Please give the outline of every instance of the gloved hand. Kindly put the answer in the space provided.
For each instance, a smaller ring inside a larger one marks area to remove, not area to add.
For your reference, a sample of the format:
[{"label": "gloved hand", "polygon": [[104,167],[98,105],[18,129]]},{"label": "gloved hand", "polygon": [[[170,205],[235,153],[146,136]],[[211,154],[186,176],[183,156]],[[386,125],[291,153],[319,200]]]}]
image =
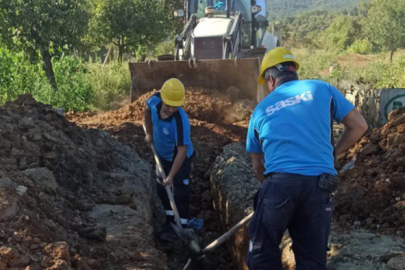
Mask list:
[{"label": "gloved hand", "polygon": [[198,230],[200,230],[202,228],[203,224],[203,219],[198,219],[194,218],[190,220],[187,224],[187,228],[192,228]]}]

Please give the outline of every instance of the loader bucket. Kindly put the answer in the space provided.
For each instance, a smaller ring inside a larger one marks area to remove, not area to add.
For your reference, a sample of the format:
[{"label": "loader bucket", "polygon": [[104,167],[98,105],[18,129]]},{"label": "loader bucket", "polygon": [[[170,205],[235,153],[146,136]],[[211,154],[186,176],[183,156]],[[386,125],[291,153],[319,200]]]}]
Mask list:
[{"label": "loader bucket", "polygon": [[256,80],[259,73],[260,58],[244,58],[242,59],[226,59],[183,61],[153,61],[134,63],[129,63],[129,67],[132,81],[131,98],[131,102],[135,101],[138,97],[154,89],[160,89],[164,82],[171,78],[177,78],[181,80],[186,88],[195,88],[214,89],[228,96],[230,100],[241,99],[258,100],[258,86]]}]

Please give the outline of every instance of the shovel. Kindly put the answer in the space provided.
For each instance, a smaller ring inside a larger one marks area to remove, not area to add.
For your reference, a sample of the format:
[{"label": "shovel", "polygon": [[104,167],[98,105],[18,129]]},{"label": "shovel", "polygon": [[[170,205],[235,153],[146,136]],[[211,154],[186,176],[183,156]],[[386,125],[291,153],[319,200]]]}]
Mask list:
[{"label": "shovel", "polygon": [[[170,187],[166,185],[165,189],[169,199],[171,207],[173,211],[174,215],[175,224],[171,224],[175,232],[179,237],[181,239],[187,243],[188,245],[193,247],[193,249],[200,249],[197,242],[196,236],[193,229],[187,229],[183,227],[181,223],[179,214],[174,199],[172,191]],[[158,171],[162,179],[166,179],[166,175],[163,168],[162,164],[158,156],[155,148],[153,143],[149,146],[151,147],[154,157]],[[146,135],[146,127],[143,123],[143,128]]]},{"label": "shovel", "polygon": [[245,225],[250,220],[254,213],[255,212],[252,212],[229,230],[202,250],[203,253],[211,252],[212,251],[222,244],[239,229]]},{"label": "shovel", "polygon": [[[211,264],[206,256],[207,253],[213,251],[227,240],[238,230],[246,224],[247,224],[249,220],[250,220],[254,213],[255,212],[252,212],[229,230],[221,236],[212,242],[202,250],[192,250],[194,253],[194,257],[197,263],[201,266],[203,266],[201,268],[205,270],[211,270],[212,268]],[[190,258],[183,270],[187,269],[191,263],[192,258],[191,260]]]},{"label": "shovel", "polygon": [[[174,199],[172,191],[169,186],[166,185],[165,188],[174,214],[175,224],[171,224],[174,230],[179,237],[187,244],[193,258],[199,265],[202,269],[207,270],[212,270],[212,265],[208,258],[206,257],[206,253],[210,252],[214,250],[223,243],[239,229],[245,225],[249,221],[253,215],[253,212],[247,216],[228,231],[220,237],[211,243],[206,247],[203,250],[198,243],[197,237],[192,229],[184,229],[181,224],[179,215]],[[166,179],[166,175],[153,143],[149,146],[151,147],[157,167],[158,171],[162,178],[162,179]],[[183,270],[187,269],[191,263],[192,259],[189,259],[186,265]],[[146,127],[143,123],[143,128],[146,135]]]}]

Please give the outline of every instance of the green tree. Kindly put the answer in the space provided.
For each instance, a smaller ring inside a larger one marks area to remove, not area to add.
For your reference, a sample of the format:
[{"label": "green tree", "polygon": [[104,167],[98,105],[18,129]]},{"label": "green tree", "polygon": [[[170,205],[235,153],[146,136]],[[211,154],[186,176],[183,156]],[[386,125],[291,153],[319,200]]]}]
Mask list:
[{"label": "green tree", "polygon": [[345,50],[354,42],[355,38],[359,35],[360,31],[360,26],[354,17],[345,15],[340,15],[334,19],[330,26],[325,30],[321,36],[322,43],[324,44],[325,48],[331,51],[341,52]]},{"label": "green tree", "polygon": [[318,37],[320,32],[321,32],[328,28],[332,22],[339,14],[335,12],[319,11],[312,11],[308,12],[303,12],[299,14],[294,17],[289,17],[282,20],[281,21],[283,37],[284,44],[289,47],[298,47],[302,46],[310,48],[319,48],[319,42],[317,42]]},{"label": "green tree", "polygon": [[0,38],[10,49],[22,49],[32,60],[36,60],[40,54],[43,64],[43,68],[51,85],[54,90],[58,90],[52,63],[52,58],[67,51],[71,51],[81,43],[81,39],[86,33],[88,21],[88,15],[84,0],[0,0]]},{"label": "green tree", "polygon": [[168,30],[170,26],[168,13],[164,6],[164,2],[160,0],[91,0],[92,6],[92,16],[90,23],[89,39],[94,43],[100,46],[111,43],[111,42],[118,47],[118,55],[119,61],[122,61],[123,54],[129,47],[135,51],[144,46],[149,46],[160,41],[168,35]]},{"label": "green tree", "polygon": [[371,4],[365,24],[367,33],[369,34],[369,39],[376,44],[383,50],[390,51],[390,61],[392,62],[393,55],[396,50],[405,46],[405,0],[374,0]]}]

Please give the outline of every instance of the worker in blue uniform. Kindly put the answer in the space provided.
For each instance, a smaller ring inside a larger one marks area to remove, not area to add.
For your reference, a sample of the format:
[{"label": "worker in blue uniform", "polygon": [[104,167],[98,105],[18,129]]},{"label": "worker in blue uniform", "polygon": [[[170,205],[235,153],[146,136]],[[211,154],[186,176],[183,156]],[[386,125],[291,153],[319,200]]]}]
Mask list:
[{"label": "worker in blue uniform", "polygon": [[185,227],[188,223],[189,209],[189,189],[192,159],[194,153],[190,135],[190,124],[188,116],[181,107],[184,103],[185,99],[185,90],[184,86],[180,80],[174,78],[166,81],[160,91],[147,100],[147,106],[145,110],[146,142],[150,144],[153,142],[167,178],[162,180],[157,172],[158,179],[157,192],[162,202],[166,212],[166,222],[163,227],[161,234],[162,240],[175,241],[176,237],[170,223],[174,221],[174,213],[171,207],[169,199],[165,190],[164,185],[168,185],[173,187],[174,198],[180,217],[181,222]]},{"label": "worker in blue uniform", "polygon": [[[285,231],[288,230],[293,242],[292,248],[296,259],[296,270],[325,270],[327,246],[333,206],[332,198],[338,183],[337,173],[334,167],[335,157],[352,147],[368,129],[367,123],[358,111],[334,86],[319,80],[299,80],[297,73],[300,65],[290,51],[281,47],[277,47],[266,54],[262,62],[258,83],[266,86],[270,93],[256,107],[250,120],[247,138],[247,151],[251,153],[253,166],[256,176],[263,183],[255,198],[255,212],[249,225],[250,243],[247,259],[247,264],[250,270],[282,270],[281,253],[279,246]],[[340,140],[335,144],[333,140],[333,121],[342,123],[346,128]]]}]

